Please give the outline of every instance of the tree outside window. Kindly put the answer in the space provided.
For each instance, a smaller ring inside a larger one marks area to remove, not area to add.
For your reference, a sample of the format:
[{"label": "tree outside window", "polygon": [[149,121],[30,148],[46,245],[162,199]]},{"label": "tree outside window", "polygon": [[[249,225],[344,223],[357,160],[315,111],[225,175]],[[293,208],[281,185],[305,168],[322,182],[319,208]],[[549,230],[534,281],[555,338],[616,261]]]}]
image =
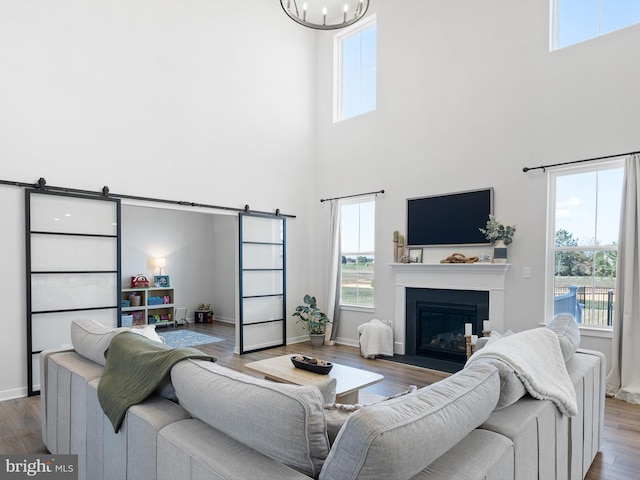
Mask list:
[{"label": "tree outside window", "polygon": [[608,327],[612,325],[613,311],[615,304],[615,285],[617,266],[617,254],[623,168],[620,162],[609,162],[599,166],[566,169],[552,174],[551,179],[550,224],[553,229],[553,242],[549,249],[552,269],[553,299],[553,314],[569,313],[574,315],[577,321],[585,325],[597,327]]}]

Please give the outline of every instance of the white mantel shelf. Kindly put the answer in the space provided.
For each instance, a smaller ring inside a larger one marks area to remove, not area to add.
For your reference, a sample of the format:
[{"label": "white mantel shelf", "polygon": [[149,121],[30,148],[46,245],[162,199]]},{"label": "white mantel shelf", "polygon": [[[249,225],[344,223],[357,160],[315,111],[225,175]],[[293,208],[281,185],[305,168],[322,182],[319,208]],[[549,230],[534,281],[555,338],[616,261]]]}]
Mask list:
[{"label": "white mantel shelf", "polygon": [[462,272],[472,274],[470,273],[491,274],[504,275],[511,265],[507,263],[499,263],[478,262],[474,263],[394,263],[388,264],[392,269],[398,271],[418,271],[423,273],[434,272],[440,273],[447,272],[454,272],[458,274]]},{"label": "white mantel shelf", "polygon": [[406,288],[420,288],[489,291],[489,314],[492,328],[500,331],[504,331],[504,311],[506,279],[506,274],[512,264],[504,263],[479,263],[460,263],[454,264],[444,263],[395,263],[389,264],[395,276],[395,311],[394,334],[395,340],[394,351],[398,354],[404,354],[406,337],[405,318],[405,308]]}]

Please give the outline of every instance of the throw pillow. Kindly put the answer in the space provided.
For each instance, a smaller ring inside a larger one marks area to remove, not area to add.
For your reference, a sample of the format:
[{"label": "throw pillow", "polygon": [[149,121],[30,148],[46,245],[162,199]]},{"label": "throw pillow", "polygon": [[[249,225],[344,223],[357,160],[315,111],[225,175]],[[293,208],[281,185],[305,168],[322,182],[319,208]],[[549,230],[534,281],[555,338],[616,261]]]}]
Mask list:
[{"label": "throw pillow", "polygon": [[416,477],[436,459],[456,445],[473,430],[486,421],[497,403],[499,391],[499,377],[496,368],[486,365],[475,365],[411,394],[362,408],[350,415],[339,434],[322,468],[322,479],[327,480],[343,480],[347,478],[357,478],[361,480],[372,480]]},{"label": "throw pillow", "polygon": [[573,316],[568,314],[562,314],[557,316],[545,326],[557,334],[565,363],[573,356],[580,344],[580,333],[579,328]]},{"label": "throw pillow", "polygon": [[302,386],[273,382],[241,373],[210,362],[186,360],[178,363],[171,369],[171,378],[181,406],[190,413],[192,417],[200,420],[237,441],[267,456],[283,463],[313,478],[317,478],[330,448],[326,430],[322,396],[315,386]]},{"label": "throw pillow", "polygon": [[131,328],[130,331],[137,334],[141,335],[151,340],[156,341],[160,343],[165,343],[164,339],[156,332],[156,325],[144,325],[146,326],[135,327]]},{"label": "throw pillow", "polygon": [[73,347],[77,353],[90,360],[103,366],[106,366],[105,352],[108,348],[114,336],[123,331],[129,330],[125,328],[112,328],[104,325],[91,319],[77,319],[72,321],[70,326],[71,340]]},{"label": "throw pillow", "polygon": [[327,404],[334,403],[336,396],[336,384],[337,382],[335,378],[329,378],[328,380],[315,384],[315,385],[320,391],[323,397],[324,403]]}]

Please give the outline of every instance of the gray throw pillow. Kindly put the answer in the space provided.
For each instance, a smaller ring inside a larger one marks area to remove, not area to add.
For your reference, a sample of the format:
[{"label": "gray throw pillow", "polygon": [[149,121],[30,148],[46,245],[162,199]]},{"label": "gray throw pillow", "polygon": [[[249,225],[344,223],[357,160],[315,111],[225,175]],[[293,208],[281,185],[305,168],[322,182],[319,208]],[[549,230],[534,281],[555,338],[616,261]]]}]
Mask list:
[{"label": "gray throw pillow", "polygon": [[410,394],[361,408],[349,416],[337,437],[323,466],[321,476],[325,480],[342,480],[346,479],[373,480],[400,478],[411,478],[415,476],[489,418],[498,400],[499,392],[499,376],[496,368],[486,365],[473,365],[449,377]]},{"label": "gray throw pillow", "polygon": [[552,330],[558,337],[564,360],[566,362],[573,356],[580,344],[580,332],[577,323],[572,315],[566,314],[562,314],[556,316],[553,320],[546,325],[546,327]]},{"label": "gray throw pillow", "polygon": [[112,328],[104,325],[91,319],[77,319],[72,321],[70,329],[72,345],[74,349],[77,353],[90,360],[105,367],[106,361],[104,353],[109,348],[112,338],[122,331],[129,330],[125,328]]}]

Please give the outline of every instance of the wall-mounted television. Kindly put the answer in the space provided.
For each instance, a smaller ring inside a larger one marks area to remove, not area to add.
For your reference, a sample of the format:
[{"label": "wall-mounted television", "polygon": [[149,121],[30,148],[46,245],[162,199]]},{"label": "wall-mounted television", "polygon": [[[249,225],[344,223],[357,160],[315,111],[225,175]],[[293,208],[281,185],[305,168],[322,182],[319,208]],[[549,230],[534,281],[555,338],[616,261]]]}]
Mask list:
[{"label": "wall-mounted television", "polygon": [[487,245],[491,244],[478,229],[485,227],[489,216],[493,211],[493,188],[484,189],[407,199],[407,246],[437,246],[460,245]]}]

